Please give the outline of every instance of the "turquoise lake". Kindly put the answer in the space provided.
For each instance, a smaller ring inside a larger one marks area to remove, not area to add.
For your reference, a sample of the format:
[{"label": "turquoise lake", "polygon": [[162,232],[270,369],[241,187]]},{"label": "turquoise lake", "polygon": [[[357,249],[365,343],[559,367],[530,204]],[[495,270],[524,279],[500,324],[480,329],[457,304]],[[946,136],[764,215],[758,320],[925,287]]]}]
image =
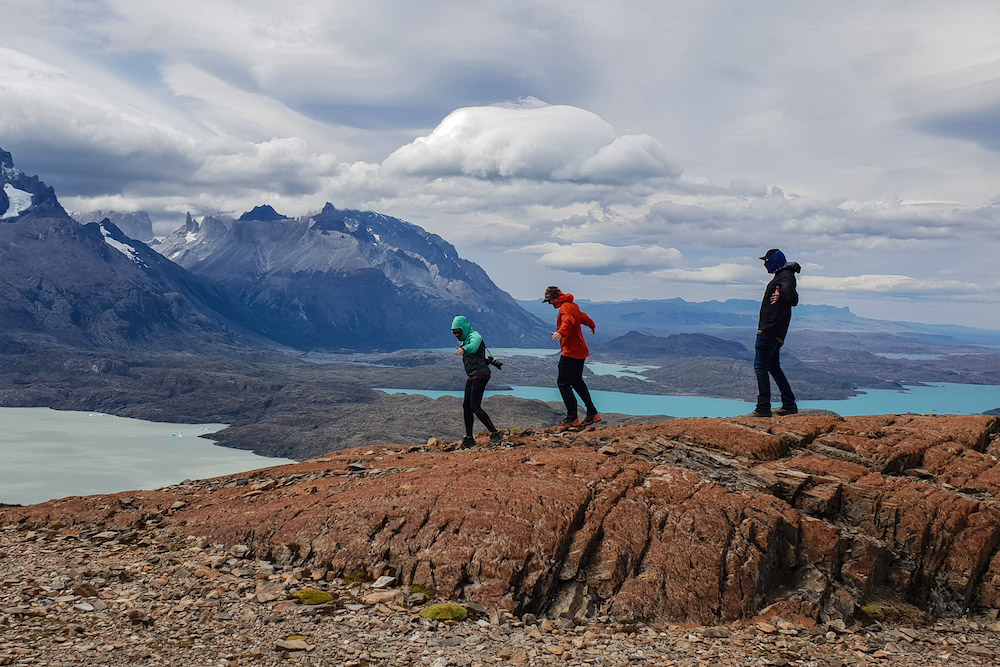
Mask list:
[{"label": "turquoise lake", "polygon": [[[808,408],[829,410],[844,416],[875,414],[903,414],[909,412],[927,414],[976,414],[1000,407],[1000,386],[939,383],[909,387],[904,390],[870,390],[845,400],[798,401],[800,409]],[[735,400],[686,396],[644,395],[602,391],[591,391],[596,405],[602,411],[634,415],[652,415],[659,414],[677,417],[728,417],[746,414],[753,409],[754,403]],[[517,386],[508,391],[487,391],[484,396],[505,395],[555,402],[562,402],[556,387],[537,387]],[[434,398],[446,395],[462,397],[462,392],[378,388],[383,392],[420,394]]]},{"label": "turquoise lake", "polygon": [[178,483],[186,479],[202,479],[289,463],[288,459],[263,457],[246,451],[218,446],[209,439],[198,437],[225,428],[226,424],[175,424],[145,421],[77,411],[58,411],[45,408],[0,408],[0,504],[31,504],[61,497],[157,488]]}]

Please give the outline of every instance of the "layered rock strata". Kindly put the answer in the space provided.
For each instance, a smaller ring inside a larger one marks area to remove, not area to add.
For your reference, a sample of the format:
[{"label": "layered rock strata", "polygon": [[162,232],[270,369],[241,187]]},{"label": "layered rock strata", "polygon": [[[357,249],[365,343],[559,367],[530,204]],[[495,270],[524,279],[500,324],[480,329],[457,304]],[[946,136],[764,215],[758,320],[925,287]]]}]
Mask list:
[{"label": "layered rock strata", "polygon": [[0,524],[20,522],[33,527],[87,526],[112,530],[153,524],[227,545],[246,544],[257,556],[338,575],[361,570],[394,573],[402,584],[426,586],[447,597],[525,613],[584,618],[603,614],[621,622],[687,621],[710,624],[754,617],[777,617],[803,624],[855,615],[863,601],[890,590],[937,613],[958,614],[971,607],[1000,607],[1000,468],[1000,419],[982,416],[881,416],[844,418],[800,415],[773,419],[686,419],[642,426],[600,427],[578,432],[553,429],[514,433],[503,446],[455,450],[444,447],[385,447],[345,450],[300,463],[145,492],[57,500],[29,507],[0,510]]}]

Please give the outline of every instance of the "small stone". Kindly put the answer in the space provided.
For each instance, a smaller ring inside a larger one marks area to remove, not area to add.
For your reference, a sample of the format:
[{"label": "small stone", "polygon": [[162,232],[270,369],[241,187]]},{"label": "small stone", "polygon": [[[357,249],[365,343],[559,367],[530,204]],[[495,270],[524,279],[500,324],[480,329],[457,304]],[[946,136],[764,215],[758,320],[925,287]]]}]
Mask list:
[{"label": "small stone", "polygon": [[93,584],[86,582],[75,585],[72,592],[77,596],[84,597],[96,597],[99,593],[98,589]]},{"label": "small stone", "polygon": [[276,649],[287,651],[312,651],[316,646],[309,644],[303,639],[285,639],[276,642]]},{"label": "small stone", "polygon": [[731,633],[728,629],[721,627],[710,627],[705,629],[701,632],[703,636],[709,638],[725,638],[729,637]]},{"label": "small stone", "polygon": [[386,575],[380,577],[374,582],[371,585],[371,587],[377,589],[382,589],[396,582],[396,577]]},{"label": "small stone", "polygon": [[553,624],[547,619],[542,619],[539,625],[540,630],[547,632],[552,632],[554,628]]},{"label": "small stone", "polygon": [[760,631],[769,634],[774,634],[777,632],[777,628],[773,625],[769,623],[763,622],[759,622],[755,625]]},{"label": "small stone", "polygon": [[609,445],[605,445],[598,449],[598,453],[603,455],[610,456],[617,456],[617,451],[614,447]]},{"label": "small stone", "polygon": [[430,437],[427,442],[427,446],[432,447],[436,447],[439,443],[439,439],[435,437]]},{"label": "small stone", "polygon": [[382,591],[377,591],[369,594],[364,597],[363,600],[367,605],[372,605],[389,602],[395,599],[398,593],[394,590],[384,590]]}]

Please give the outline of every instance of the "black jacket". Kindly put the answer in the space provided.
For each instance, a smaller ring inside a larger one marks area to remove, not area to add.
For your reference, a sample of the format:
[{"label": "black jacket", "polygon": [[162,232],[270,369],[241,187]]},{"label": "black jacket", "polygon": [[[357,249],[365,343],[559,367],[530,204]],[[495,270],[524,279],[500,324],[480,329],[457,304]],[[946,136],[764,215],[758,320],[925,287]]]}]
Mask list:
[{"label": "black jacket", "polygon": [[[794,274],[801,271],[800,265],[795,262],[788,262],[782,268],[777,270],[766,288],[761,304],[758,328],[758,332],[770,334],[781,340],[785,338],[791,319],[791,308],[798,304],[798,295],[796,289],[796,279]],[[779,299],[775,304],[771,304],[771,298],[777,287],[779,291]]]}]

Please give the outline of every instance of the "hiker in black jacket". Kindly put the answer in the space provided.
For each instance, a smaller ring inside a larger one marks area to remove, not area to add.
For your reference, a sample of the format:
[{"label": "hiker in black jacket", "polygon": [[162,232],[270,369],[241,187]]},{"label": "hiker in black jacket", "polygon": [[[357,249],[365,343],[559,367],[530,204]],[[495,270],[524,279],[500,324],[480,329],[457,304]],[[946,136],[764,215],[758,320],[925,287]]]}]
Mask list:
[{"label": "hiker in black jacket", "polygon": [[784,342],[791,318],[791,310],[798,302],[795,273],[801,272],[800,264],[793,262],[788,262],[780,249],[770,249],[761,259],[765,264],[765,270],[775,275],[767,285],[761,304],[755,348],[754,369],[758,386],[758,395],[756,409],[751,415],[757,417],[772,417],[771,402],[770,377],[773,377],[781,396],[781,407],[773,412],[779,415],[794,414],[798,412],[794,394],[780,366],[779,351]]}]

